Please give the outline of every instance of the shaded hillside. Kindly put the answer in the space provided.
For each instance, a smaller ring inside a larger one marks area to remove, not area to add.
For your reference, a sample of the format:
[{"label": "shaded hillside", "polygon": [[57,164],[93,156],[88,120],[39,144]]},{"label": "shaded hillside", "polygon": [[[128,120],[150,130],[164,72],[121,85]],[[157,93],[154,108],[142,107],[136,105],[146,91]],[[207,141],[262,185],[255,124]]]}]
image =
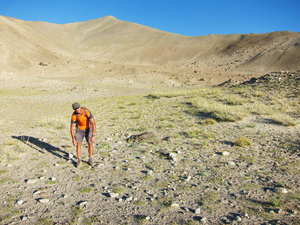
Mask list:
[{"label": "shaded hillside", "polygon": [[[165,32],[138,24],[122,21],[110,16],[85,22],[61,25],[39,22],[28,22],[12,18],[0,16],[0,50],[2,54],[0,61],[0,70],[7,72],[44,73],[50,75],[54,73],[63,73],[67,76],[71,73],[96,73],[104,75],[103,63],[111,62],[115,64],[127,66],[131,65],[140,66],[154,66],[158,73],[167,75],[172,78],[179,80],[189,76],[201,79],[209,74],[216,74],[226,81],[225,75],[252,74],[281,70],[295,70],[300,69],[300,33],[290,32],[280,32],[261,34],[210,35],[198,37],[189,37]],[[47,70],[39,68],[40,62],[54,66]],[[124,74],[120,68],[113,68],[115,73]],[[86,69],[89,65],[93,66],[93,72]],[[137,73],[146,73],[141,70]]]}]

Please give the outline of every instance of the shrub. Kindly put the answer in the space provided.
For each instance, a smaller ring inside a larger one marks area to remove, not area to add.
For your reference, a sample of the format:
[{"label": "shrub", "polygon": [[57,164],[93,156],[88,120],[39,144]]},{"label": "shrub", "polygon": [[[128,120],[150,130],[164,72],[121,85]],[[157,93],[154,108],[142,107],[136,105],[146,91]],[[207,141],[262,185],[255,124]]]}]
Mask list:
[{"label": "shrub", "polygon": [[194,98],[193,103],[194,104],[196,113],[205,114],[216,120],[220,121],[229,122],[235,122],[241,120],[246,115],[241,106],[234,106],[226,105],[222,103],[212,100],[200,97],[196,97],[198,98]]},{"label": "shrub", "polygon": [[246,146],[250,146],[252,145],[252,141],[246,137],[240,137],[235,141],[235,145],[241,147]]},{"label": "shrub", "polygon": [[296,126],[296,121],[291,117],[287,115],[274,115],[272,118],[272,119],[274,122],[284,126]]},{"label": "shrub", "polygon": [[271,198],[270,199],[270,204],[275,207],[279,207],[282,206],[283,202],[282,202],[281,198],[277,197],[278,198],[273,197]]},{"label": "shrub", "polygon": [[203,119],[202,124],[210,125],[213,125],[217,123],[217,121],[216,120],[211,118],[208,118],[204,120]]}]

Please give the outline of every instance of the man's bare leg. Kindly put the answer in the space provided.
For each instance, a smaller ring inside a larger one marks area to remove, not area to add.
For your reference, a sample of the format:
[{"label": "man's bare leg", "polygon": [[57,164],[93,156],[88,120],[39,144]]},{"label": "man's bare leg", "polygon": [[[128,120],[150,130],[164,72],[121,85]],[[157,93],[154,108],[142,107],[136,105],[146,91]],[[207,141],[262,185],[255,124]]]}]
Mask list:
[{"label": "man's bare leg", "polygon": [[92,167],[93,165],[93,161],[92,156],[93,158],[93,144],[91,141],[89,144],[88,142],[88,147],[89,159],[89,163]]},{"label": "man's bare leg", "polygon": [[81,147],[82,143],[78,142],[80,143],[77,143],[77,157],[78,159],[77,166],[80,166],[81,162]]},{"label": "man's bare leg", "polygon": [[93,152],[93,143],[88,143],[88,148],[89,158],[92,158]]}]

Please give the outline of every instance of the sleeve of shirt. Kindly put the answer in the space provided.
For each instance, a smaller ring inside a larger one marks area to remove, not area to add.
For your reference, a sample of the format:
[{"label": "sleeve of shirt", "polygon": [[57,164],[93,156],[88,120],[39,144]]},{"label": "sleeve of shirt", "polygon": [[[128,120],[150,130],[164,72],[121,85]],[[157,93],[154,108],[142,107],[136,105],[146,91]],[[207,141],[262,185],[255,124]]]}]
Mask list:
[{"label": "sleeve of shirt", "polygon": [[71,123],[74,123],[75,125],[76,121],[76,115],[72,114],[71,121]]},{"label": "sleeve of shirt", "polygon": [[87,117],[88,119],[92,119],[93,117],[92,113],[88,110],[87,111]]}]

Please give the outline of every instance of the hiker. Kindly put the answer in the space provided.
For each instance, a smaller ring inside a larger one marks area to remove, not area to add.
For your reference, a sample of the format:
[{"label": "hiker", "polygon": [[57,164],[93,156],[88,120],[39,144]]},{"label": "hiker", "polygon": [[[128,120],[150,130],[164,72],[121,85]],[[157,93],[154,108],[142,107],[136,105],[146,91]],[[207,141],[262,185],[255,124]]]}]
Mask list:
[{"label": "hiker", "polygon": [[[88,147],[89,159],[88,164],[92,166],[93,166],[93,143],[95,142],[95,138],[96,126],[95,121],[91,113],[87,108],[81,107],[79,103],[77,102],[73,104],[72,105],[74,111],[71,118],[71,123],[70,130],[72,138],[73,145],[76,146],[77,150],[77,154],[78,160],[76,164],[78,168],[79,167],[80,167],[82,163],[81,158],[81,149],[83,138],[84,138],[84,136],[88,143]],[[76,125],[76,133],[75,130],[75,123]]]}]

